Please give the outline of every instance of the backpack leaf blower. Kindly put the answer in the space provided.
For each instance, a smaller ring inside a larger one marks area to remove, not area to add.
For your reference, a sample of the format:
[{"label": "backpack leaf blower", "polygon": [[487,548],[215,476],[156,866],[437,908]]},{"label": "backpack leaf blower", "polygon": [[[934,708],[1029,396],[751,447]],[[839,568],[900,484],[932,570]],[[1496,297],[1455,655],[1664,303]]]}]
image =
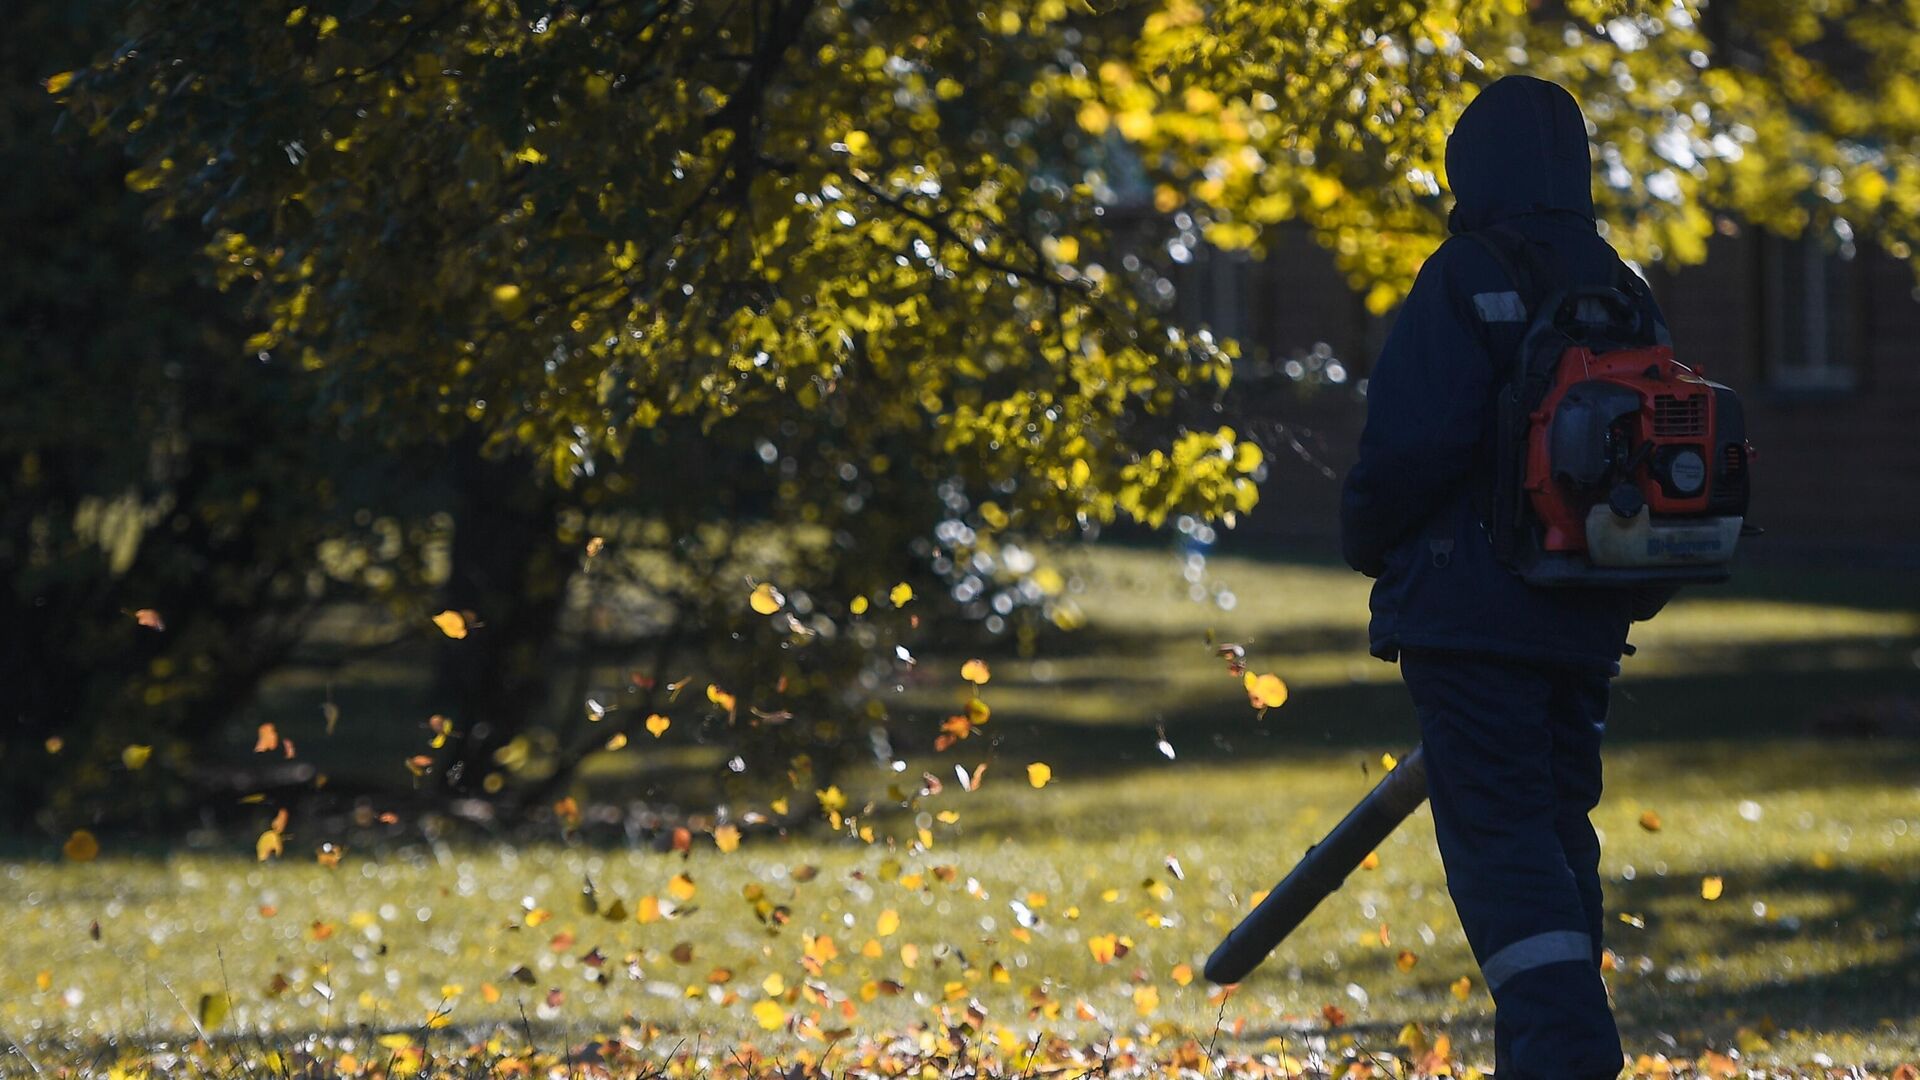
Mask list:
[{"label": "backpack leaf blower", "polygon": [[1746,522],[1753,448],[1747,440],[1741,402],[1734,392],[1678,360],[1657,323],[1645,283],[1622,262],[1616,266],[1615,286],[1583,286],[1547,291],[1551,278],[1546,262],[1523,233],[1500,223],[1468,234],[1481,243],[1513,280],[1531,319],[1497,399],[1492,504],[1488,522],[1497,558],[1531,585],[1638,589],[1726,581],[1738,539],[1761,532]]}]

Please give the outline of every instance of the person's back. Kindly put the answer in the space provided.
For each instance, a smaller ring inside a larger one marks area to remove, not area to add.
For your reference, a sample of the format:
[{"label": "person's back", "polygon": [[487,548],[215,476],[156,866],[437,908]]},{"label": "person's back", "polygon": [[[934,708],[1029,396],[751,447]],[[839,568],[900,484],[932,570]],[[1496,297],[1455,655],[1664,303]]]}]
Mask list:
[{"label": "person's back", "polygon": [[1343,495],[1343,546],[1348,563],[1375,579],[1371,638],[1374,655],[1399,662],[1420,716],[1436,830],[1455,903],[1495,1001],[1498,1077],[1576,1079],[1617,1076],[1622,1054],[1599,971],[1602,920],[1597,841],[1587,818],[1600,793],[1600,748],[1610,677],[1617,674],[1631,620],[1651,614],[1659,600],[1619,590],[1529,586],[1496,558],[1488,518],[1493,471],[1495,394],[1527,328],[1527,306],[1502,259],[1470,233],[1498,224],[1524,238],[1557,287],[1620,282],[1621,260],[1595,229],[1586,128],[1572,97],[1550,82],[1512,76],[1490,85],[1465,110],[1447,144],[1447,173],[1456,200],[1449,239],[1422,268],[1368,381],[1368,423]]}]

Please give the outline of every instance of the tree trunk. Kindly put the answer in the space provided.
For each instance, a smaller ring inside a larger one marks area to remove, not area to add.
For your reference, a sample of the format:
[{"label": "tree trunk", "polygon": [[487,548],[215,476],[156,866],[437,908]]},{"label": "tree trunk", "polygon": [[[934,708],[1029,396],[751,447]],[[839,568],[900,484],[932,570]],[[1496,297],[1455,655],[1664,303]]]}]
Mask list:
[{"label": "tree trunk", "polygon": [[574,562],[573,553],[556,539],[556,513],[561,503],[557,490],[539,482],[524,455],[495,460],[481,456],[474,438],[457,444],[452,469],[457,487],[454,499],[455,526],[450,571],[443,595],[443,607],[468,613],[479,624],[463,638],[438,642],[432,708],[453,720],[459,738],[447,762],[443,781],[456,794],[481,794],[486,774],[495,770],[494,753],[541,718],[547,705],[557,625]]}]

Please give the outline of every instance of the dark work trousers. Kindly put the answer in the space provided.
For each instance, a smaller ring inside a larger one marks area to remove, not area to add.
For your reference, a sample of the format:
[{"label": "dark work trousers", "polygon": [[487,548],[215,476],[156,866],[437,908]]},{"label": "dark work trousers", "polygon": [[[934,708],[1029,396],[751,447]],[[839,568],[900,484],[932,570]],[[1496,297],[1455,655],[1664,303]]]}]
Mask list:
[{"label": "dark work trousers", "polygon": [[1530,664],[1475,654],[1407,650],[1401,657],[1402,674],[1414,700],[1425,747],[1432,811],[1450,894],[1495,1004],[1496,1080],[1612,1080],[1620,1071],[1623,1053],[1599,968],[1603,920],[1598,840],[1587,816],[1601,796],[1601,743],[1611,681],[1603,674]]}]

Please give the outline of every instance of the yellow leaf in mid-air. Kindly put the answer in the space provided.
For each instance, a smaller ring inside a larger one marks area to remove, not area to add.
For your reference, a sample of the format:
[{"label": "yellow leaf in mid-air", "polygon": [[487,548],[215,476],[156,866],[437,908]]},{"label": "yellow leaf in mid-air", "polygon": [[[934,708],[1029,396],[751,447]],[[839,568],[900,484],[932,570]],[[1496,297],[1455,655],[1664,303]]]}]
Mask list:
[{"label": "yellow leaf in mid-air", "polygon": [[441,612],[433,617],[432,621],[448,638],[457,639],[462,639],[468,636],[468,626],[467,621],[461,612],[448,609]]},{"label": "yellow leaf in mid-air", "polygon": [[1650,809],[1643,812],[1639,818],[1639,825],[1648,832],[1658,832],[1662,826],[1661,819],[1655,810]]},{"label": "yellow leaf in mid-air", "polygon": [[157,631],[165,631],[165,620],[157,610],[149,608],[144,608],[133,612],[138,626]]},{"label": "yellow leaf in mid-air", "polygon": [[279,832],[269,829],[260,834],[256,842],[256,851],[257,861],[265,861],[270,858],[282,856],[284,852],[282,837]]},{"label": "yellow leaf in mid-air", "polygon": [[1136,988],[1131,995],[1138,1015],[1148,1016],[1154,1013],[1159,1007],[1159,995],[1157,987],[1150,985],[1144,985]]},{"label": "yellow leaf in mid-air", "polygon": [[737,699],[735,695],[722,690],[716,684],[709,684],[707,691],[708,700],[714,704],[724,709],[731,715],[737,710]]},{"label": "yellow leaf in mid-air", "polygon": [[280,741],[276,726],[270,722],[263,722],[258,727],[254,752],[259,753],[271,752],[279,747]]},{"label": "yellow leaf in mid-air", "polygon": [[876,924],[876,933],[881,937],[890,936],[898,930],[901,921],[898,912],[894,909],[889,908],[882,911],[878,917]]},{"label": "yellow leaf in mid-air", "polygon": [[1724,883],[1722,877],[1717,876],[1708,876],[1703,879],[1701,887],[1701,895],[1704,900],[1711,901],[1717,900],[1722,896],[1724,889]]},{"label": "yellow leaf in mid-air", "polygon": [[902,582],[893,587],[889,593],[889,599],[895,608],[903,607],[914,598],[914,591],[909,584]]},{"label": "yellow leaf in mid-air", "polygon": [[778,1030],[785,1024],[787,1017],[786,1011],[774,1001],[764,1000],[755,1005],[752,1010],[754,1017],[763,1029],[770,1031]]},{"label": "yellow leaf in mid-air", "polygon": [[1033,762],[1026,769],[1031,786],[1037,789],[1045,786],[1052,779],[1052,770],[1048,764],[1041,762]]},{"label": "yellow leaf in mid-air", "polygon": [[1466,1001],[1471,993],[1473,983],[1470,977],[1462,976],[1450,985],[1450,992],[1460,1001]]},{"label": "yellow leaf in mid-air", "polygon": [[655,896],[649,895],[640,898],[636,904],[635,919],[637,923],[648,924],[658,921],[662,918],[662,914],[659,902]]},{"label": "yellow leaf in mid-air", "polygon": [[715,828],[713,834],[716,845],[721,852],[728,853],[737,850],[740,844],[741,834],[737,826],[730,824],[725,824]]},{"label": "yellow leaf in mid-air", "polygon": [[768,975],[761,984],[763,991],[770,997],[777,997],[784,994],[786,988],[782,974],[775,972]]},{"label": "yellow leaf in mid-air", "polygon": [[62,850],[65,857],[70,861],[81,863],[90,862],[97,858],[100,852],[100,846],[93,833],[84,829],[74,830],[64,844]]},{"label": "yellow leaf in mid-air", "polygon": [[849,610],[852,615],[858,616],[864,614],[869,608],[869,602],[866,596],[861,595],[854,598],[849,605]]},{"label": "yellow leaf in mid-air", "polygon": [[816,790],[815,794],[823,811],[830,812],[836,812],[845,808],[847,801],[846,797],[835,784],[826,789]]},{"label": "yellow leaf in mid-air", "polygon": [[1055,257],[1062,262],[1072,263],[1077,261],[1079,256],[1079,243],[1076,237],[1069,236],[1055,238],[1053,246]]},{"label": "yellow leaf in mid-air", "polygon": [[43,969],[36,973],[36,986],[39,991],[45,992],[51,989],[53,980],[53,973],[51,970]]},{"label": "yellow leaf in mid-air", "polygon": [[1278,707],[1284,704],[1288,696],[1287,685],[1275,674],[1256,675],[1249,670],[1243,677],[1243,684],[1248,694],[1251,705],[1257,710],[1264,710]]},{"label": "yellow leaf in mid-air", "polygon": [[616,751],[625,747],[628,743],[628,736],[622,732],[617,732],[609,738],[604,747],[607,751]]},{"label": "yellow leaf in mid-air", "polygon": [[1364,870],[1376,870],[1381,865],[1381,861],[1376,851],[1370,853],[1361,861],[1360,868]]},{"label": "yellow leaf in mid-air", "polygon": [[45,89],[50,94],[58,94],[64,91],[72,82],[75,74],[71,71],[64,71],[48,76],[45,81]]},{"label": "yellow leaf in mid-air", "polygon": [[1409,972],[1417,965],[1418,959],[1416,954],[1407,950],[1401,950],[1396,958],[1396,967],[1403,973]]},{"label": "yellow leaf in mid-air", "polygon": [[1110,963],[1115,957],[1117,952],[1117,936],[1113,934],[1097,935],[1088,939],[1088,946],[1091,953],[1096,962],[1102,964]]},{"label": "yellow leaf in mid-air", "polygon": [[1193,970],[1189,964],[1183,963],[1174,967],[1171,972],[1171,976],[1176,984],[1183,987],[1189,985],[1193,980]]},{"label": "yellow leaf in mid-air", "polygon": [[749,600],[752,610],[761,615],[771,615],[779,611],[785,604],[785,597],[770,583],[762,582],[752,590]]},{"label": "yellow leaf in mid-air", "polygon": [[1397,765],[1397,759],[1392,753],[1383,753],[1381,759],[1381,764],[1382,768],[1388,771],[1392,771]]},{"label": "yellow leaf in mid-air", "polygon": [[148,762],[151,756],[153,748],[149,745],[137,744],[130,744],[123,749],[121,756],[123,763],[129,770],[136,771],[142,769]]},{"label": "yellow leaf in mid-air", "polygon": [[656,738],[660,738],[670,728],[670,721],[668,717],[662,714],[654,713],[647,717],[645,724],[647,731]]},{"label": "yellow leaf in mid-air", "polygon": [[690,900],[696,894],[696,886],[689,875],[683,873],[677,875],[669,882],[668,889],[670,895],[675,899],[682,902]]},{"label": "yellow leaf in mid-air", "polygon": [[965,681],[978,685],[985,685],[990,680],[990,671],[988,665],[982,660],[976,658],[967,661],[961,668],[961,676]]}]

